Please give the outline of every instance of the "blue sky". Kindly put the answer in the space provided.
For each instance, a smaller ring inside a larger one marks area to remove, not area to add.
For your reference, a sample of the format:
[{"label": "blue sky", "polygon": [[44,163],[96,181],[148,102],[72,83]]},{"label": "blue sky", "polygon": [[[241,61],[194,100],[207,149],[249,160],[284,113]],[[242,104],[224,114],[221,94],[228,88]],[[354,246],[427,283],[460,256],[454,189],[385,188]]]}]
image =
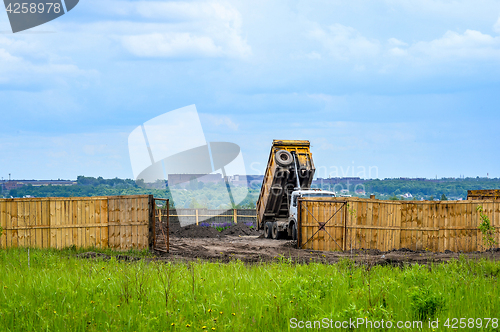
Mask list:
[{"label": "blue sky", "polygon": [[133,176],[127,148],[127,137],[135,127],[163,113],[192,104],[196,105],[208,141],[225,141],[240,144],[249,174],[263,172],[273,139],[310,139],[319,176],[416,177],[500,176],[498,147],[500,115],[500,2],[483,0],[469,1],[388,0],[384,1],[111,1],[82,0],[71,12],[51,22],[24,32],[12,35],[5,10],[0,11],[0,107],[2,128],[0,132],[0,176],[32,179],[75,179],[78,175],[129,178]]}]

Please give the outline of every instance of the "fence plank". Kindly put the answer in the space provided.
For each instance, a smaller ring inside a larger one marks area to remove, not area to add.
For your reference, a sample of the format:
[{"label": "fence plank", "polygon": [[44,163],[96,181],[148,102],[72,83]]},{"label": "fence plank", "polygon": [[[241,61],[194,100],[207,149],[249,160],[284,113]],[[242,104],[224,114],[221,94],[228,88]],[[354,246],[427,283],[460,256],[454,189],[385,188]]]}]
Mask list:
[{"label": "fence plank", "polygon": [[495,233],[495,237],[496,243],[500,243],[500,202],[496,201],[495,203],[494,201],[494,209],[492,225],[494,226],[496,231]]},{"label": "fence plank", "polygon": [[116,226],[113,225],[116,223],[115,206],[115,199],[111,197],[108,201],[108,220],[110,224],[108,226],[108,239],[109,247],[112,248],[116,248]]},{"label": "fence plank", "polygon": [[2,230],[2,232],[0,235],[0,248],[4,249],[7,248],[7,242],[6,244],[7,238],[7,229],[6,231],[7,225],[7,202],[5,201],[0,201],[0,226]]},{"label": "fence plank", "polygon": [[101,230],[101,248],[108,248],[109,246],[109,228],[108,224],[109,222],[108,217],[109,219],[109,208],[108,204],[109,200],[107,199],[101,201],[101,223],[104,225]]}]

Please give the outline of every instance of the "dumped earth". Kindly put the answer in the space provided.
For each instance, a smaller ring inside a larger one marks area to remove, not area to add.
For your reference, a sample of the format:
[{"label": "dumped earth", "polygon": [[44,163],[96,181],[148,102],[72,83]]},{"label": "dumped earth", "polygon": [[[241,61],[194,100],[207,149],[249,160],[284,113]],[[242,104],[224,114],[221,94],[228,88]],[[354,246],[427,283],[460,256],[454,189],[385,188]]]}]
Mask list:
[{"label": "dumped earth", "polygon": [[[248,226],[242,223],[236,224],[224,229],[219,232],[215,227],[205,226],[189,225],[182,228],[178,222],[171,222],[170,225],[170,235],[179,238],[219,238],[224,237],[229,235],[236,236],[259,236],[261,233],[253,226]],[[157,240],[162,239],[162,235],[161,230],[157,231]],[[165,233],[167,228],[164,228]]]},{"label": "dumped earth", "polygon": [[[407,264],[417,263],[422,264],[437,263],[459,258],[460,253],[449,252],[441,253],[435,253],[427,251],[415,251],[404,248],[387,252],[381,252],[377,250],[357,250],[342,252],[327,252],[296,249],[296,241],[266,239],[261,231],[256,230],[254,226],[248,226],[244,224],[237,224],[220,231],[213,227],[190,225],[182,228],[178,223],[170,223],[170,248],[169,253],[165,252],[166,248],[163,236],[166,232],[166,227],[163,231],[157,226],[157,253],[162,259],[170,261],[188,261],[197,259],[215,262],[228,262],[234,260],[240,260],[244,262],[251,263],[278,261],[301,263],[320,262],[330,264],[347,258],[352,259],[359,263],[370,265],[382,265],[403,266]],[[483,258],[500,259],[500,248],[484,252],[464,253],[467,257],[475,259]]]}]

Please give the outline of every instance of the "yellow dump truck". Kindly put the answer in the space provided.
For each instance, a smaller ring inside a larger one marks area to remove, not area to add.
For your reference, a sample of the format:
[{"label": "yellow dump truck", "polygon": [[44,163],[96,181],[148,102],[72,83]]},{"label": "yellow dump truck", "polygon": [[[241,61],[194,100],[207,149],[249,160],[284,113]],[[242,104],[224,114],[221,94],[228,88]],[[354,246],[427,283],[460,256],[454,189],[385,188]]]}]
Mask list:
[{"label": "yellow dump truck", "polygon": [[299,197],[336,197],[334,192],[310,189],[315,170],[308,140],[274,140],[272,146],[259,197],[257,203],[257,221],[259,229],[263,229],[267,238],[277,239],[291,237],[295,240],[297,239],[297,201]]}]

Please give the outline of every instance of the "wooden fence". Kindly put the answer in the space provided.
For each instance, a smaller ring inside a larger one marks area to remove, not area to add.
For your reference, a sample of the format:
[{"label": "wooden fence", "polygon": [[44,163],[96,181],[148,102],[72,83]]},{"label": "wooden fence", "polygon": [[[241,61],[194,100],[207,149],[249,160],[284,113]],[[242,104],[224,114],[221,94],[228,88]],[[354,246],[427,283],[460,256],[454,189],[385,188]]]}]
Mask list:
[{"label": "wooden fence", "polygon": [[485,249],[481,233],[478,229],[481,219],[477,207],[481,205],[495,228],[495,240],[500,244],[500,201],[387,201],[351,198],[340,198],[336,199],[309,199],[299,200],[299,236],[298,247],[317,250],[377,249],[383,251],[394,249],[406,248],[414,250],[428,250],[436,252],[442,252],[446,250],[470,252]]},{"label": "wooden fence", "polygon": [[170,212],[170,222],[178,222],[180,217],[185,222],[198,225],[203,222],[208,223],[219,223],[232,222],[236,223],[240,222],[245,223],[256,223],[256,209],[231,209],[227,210],[223,209],[172,209]]},{"label": "wooden fence", "polygon": [[491,189],[489,190],[468,190],[467,200],[495,200],[500,201],[500,190],[498,189]]},{"label": "wooden fence", "polygon": [[0,240],[0,248],[19,247],[50,248],[61,248],[73,246],[81,248],[109,248],[122,250],[147,248],[152,246],[154,242],[154,197],[149,195],[89,197],[54,198],[0,199],[0,226],[3,230]]}]

